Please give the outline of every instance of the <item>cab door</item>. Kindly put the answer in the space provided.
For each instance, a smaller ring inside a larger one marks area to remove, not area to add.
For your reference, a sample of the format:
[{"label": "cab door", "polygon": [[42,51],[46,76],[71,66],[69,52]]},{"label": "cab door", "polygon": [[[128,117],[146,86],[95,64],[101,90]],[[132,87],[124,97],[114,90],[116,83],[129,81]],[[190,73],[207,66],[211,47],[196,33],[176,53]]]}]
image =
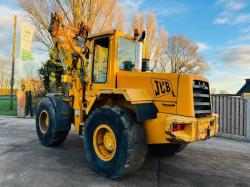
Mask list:
[{"label": "cab door", "polygon": [[114,45],[112,41],[114,41],[113,37],[111,35],[107,35],[99,38],[94,39],[92,42],[92,48],[90,66],[91,66],[89,74],[90,74],[90,78],[89,83],[86,90],[87,94],[86,97],[89,102],[91,102],[91,100],[95,100],[96,97],[99,92],[100,89],[109,88],[114,88],[115,86],[115,79],[112,73],[110,72],[113,72],[112,63],[113,54],[111,49],[113,45]]}]

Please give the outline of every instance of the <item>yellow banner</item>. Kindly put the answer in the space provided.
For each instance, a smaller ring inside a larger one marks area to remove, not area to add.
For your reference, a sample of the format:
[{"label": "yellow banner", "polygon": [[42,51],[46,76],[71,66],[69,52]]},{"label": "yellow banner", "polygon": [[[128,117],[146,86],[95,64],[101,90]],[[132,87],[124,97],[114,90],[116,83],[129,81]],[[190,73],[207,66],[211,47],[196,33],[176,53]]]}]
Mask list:
[{"label": "yellow banner", "polygon": [[31,26],[24,22],[22,22],[21,29],[21,42],[20,51],[21,61],[31,61],[33,60],[32,53],[31,44],[32,46],[32,41],[35,30]]}]

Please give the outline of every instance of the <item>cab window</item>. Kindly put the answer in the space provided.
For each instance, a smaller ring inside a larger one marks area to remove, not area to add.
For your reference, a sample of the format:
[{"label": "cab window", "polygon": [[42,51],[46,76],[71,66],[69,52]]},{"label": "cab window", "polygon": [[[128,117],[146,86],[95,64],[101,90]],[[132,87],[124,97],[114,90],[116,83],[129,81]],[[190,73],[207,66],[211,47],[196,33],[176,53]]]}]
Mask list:
[{"label": "cab window", "polygon": [[132,71],[132,70],[134,67],[135,62],[136,58],[136,44],[135,42],[125,38],[121,37],[119,37],[118,40],[118,59],[119,69],[121,70]]},{"label": "cab window", "polygon": [[106,83],[107,81],[108,64],[109,52],[109,37],[106,38],[96,39],[94,43],[94,59],[93,68],[92,79],[93,83]]}]

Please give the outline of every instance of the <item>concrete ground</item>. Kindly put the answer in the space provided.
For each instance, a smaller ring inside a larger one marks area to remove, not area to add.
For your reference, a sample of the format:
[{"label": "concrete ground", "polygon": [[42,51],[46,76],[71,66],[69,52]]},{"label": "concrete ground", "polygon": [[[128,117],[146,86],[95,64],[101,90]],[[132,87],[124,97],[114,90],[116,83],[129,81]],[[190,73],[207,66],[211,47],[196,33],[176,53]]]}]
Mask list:
[{"label": "concrete ground", "polygon": [[85,158],[82,139],[75,134],[71,133],[65,143],[59,147],[55,148],[48,148],[41,146],[36,136],[34,120],[28,119],[21,119],[4,117],[0,117],[0,186],[22,186],[26,187],[31,186],[61,186],[59,187],[77,186],[173,186],[250,186],[250,143],[218,138],[213,138],[207,141],[195,143],[191,144],[182,152],[172,157],[166,158],[160,158],[148,156],[143,167],[138,171],[123,178],[115,181],[109,180],[98,175],[91,170],[89,165]]}]

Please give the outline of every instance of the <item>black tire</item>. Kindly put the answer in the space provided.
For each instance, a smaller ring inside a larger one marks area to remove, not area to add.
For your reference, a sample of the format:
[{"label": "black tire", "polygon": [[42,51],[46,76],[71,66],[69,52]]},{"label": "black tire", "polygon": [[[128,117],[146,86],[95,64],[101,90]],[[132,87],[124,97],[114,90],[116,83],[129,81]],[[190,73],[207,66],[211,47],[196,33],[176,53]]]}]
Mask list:
[{"label": "black tire", "polygon": [[[36,120],[36,129],[37,135],[42,145],[49,147],[57,146],[63,143],[66,139],[69,132],[69,130],[65,130],[59,129],[58,131],[58,127],[60,115],[56,110],[50,98],[44,97],[40,102],[37,109]],[[44,114],[48,115],[48,126],[43,128],[42,127],[43,119],[42,115],[46,115]],[[70,113],[68,116],[66,115],[63,116],[64,120],[68,121],[71,117]]]},{"label": "black tire", "polygon": [[[140,168],[143,165],[147,150],[147,146],[144,129],[142,125],[136,121],[134,114],[130,110],[115,106],[105,106],[98,109],[92,113],[89,117],[86,122],[85,135],[85,150],[87,159],[90,163],[91,166],[94,171],[101,175],[111,179],[116,179],[133,172]],[[114,155],[112,159],[108,161],[105,161],[99,157],[95,151],[93,142],[94,131],[102,124],[107,124],[113,131],[115,135],[116,139],[116,150]]]},{"label": "black tire", "polygon": [[149,150],[151,154],[162,157],[166,157],[171,156],[182,151],[188,144],[152,144],[150,145],[149,146]]}]

